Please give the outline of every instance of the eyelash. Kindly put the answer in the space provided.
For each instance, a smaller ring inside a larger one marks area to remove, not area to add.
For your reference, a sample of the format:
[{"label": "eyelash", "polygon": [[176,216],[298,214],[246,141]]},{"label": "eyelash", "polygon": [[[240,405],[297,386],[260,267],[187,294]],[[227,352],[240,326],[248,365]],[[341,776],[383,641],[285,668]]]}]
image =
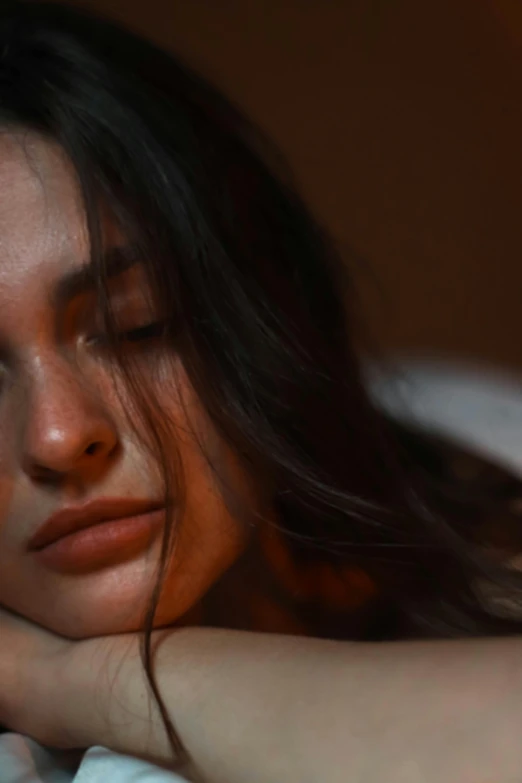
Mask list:
[{"label": "eyelash", "polygon": [[125,331],[120,333],[118,337],[125,339],[130,342],[138,342],[147,340],[156,339],[165,335],[166,327],[166,323],[162,321],[153,322],[134,329]]},{"label": "eyelash", "polygon": [[[166,332],[166,321],[157,321],[133,329],[127,330],[117,333],[117,337],[124,341],[132,343],[137,343],[160,338],[164,336]],[[97,335],[88,339],[91,344],[103,345],[108,342],[107,336],[102,335]]]}]

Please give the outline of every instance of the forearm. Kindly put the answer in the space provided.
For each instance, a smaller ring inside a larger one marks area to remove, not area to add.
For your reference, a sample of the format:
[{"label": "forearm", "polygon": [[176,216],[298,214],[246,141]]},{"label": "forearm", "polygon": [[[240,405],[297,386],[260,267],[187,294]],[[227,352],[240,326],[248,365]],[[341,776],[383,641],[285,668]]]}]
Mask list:
[{"label": "forearm", "polygon": [[[208,783],[301,783],[308,781],[367,783],[481,783],[487,780],[504,783],[522,779],[522,640],[359,645],[196,629],[172,632],[160,646],[157,664],[158,683],[169,713],[188,749]],[[65,703],[64,719],[79,745],[105,744],[122,753],[147,756],[162,764],[169,763],[170,749],[157,711],[151,706],[135,644],[116,671],[114,655],[91,661],[98,673],[93,681],[90,673],[66,675],[61,697]]]}]

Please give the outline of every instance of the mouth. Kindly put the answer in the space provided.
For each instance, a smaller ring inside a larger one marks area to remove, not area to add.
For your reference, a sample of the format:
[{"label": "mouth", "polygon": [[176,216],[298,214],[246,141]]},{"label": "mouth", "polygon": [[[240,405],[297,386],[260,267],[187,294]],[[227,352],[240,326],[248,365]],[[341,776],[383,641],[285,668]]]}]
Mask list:
[{"label": "mouth", "polygon": [[163,528],[165,519],[165,506],[160,502],[111,499],[93,503],[80,507],[63,509],[51,516],[36,532],[28,544],[28,550],[48,568],[65,573],[77,573],[93,570],[133,558],[148,549]]}]

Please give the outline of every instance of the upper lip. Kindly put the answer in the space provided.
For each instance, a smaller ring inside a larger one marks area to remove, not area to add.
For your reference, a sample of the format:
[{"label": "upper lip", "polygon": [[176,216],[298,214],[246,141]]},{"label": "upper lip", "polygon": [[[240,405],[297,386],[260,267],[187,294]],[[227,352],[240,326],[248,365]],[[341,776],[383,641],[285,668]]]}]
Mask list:
[{"label": "upper lip", "polygon": [[69,534],[94,525],[107,521],[145,514],[163,508],[163,503],[149,500],[115,499],[103,499],[87,503],[81,506],[64,508],[51,515],[38,529],[28,542],[28,550],[40,550]]}]

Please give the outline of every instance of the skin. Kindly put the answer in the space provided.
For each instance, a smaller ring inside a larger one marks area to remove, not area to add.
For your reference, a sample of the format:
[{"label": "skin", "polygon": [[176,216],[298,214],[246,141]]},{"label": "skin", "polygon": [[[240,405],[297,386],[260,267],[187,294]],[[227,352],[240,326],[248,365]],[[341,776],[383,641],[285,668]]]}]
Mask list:
[{"label": "skin", "polygon": [[[155,670],[164,705],[201,776],[187,778],[210,783],[302,783],[306,781],[340,783],[517,783],[522,769],[520,638],[366,644],[202,628],[154,630]],[[127,755],[141,756],[158,765],[170,767],[174,758],[160,716],[146,681],[139,653],[140,634],[128,634],[76,641],[65,640],[0,610],[1,647],[0,652],[0,723],[51,747],[84,748],[101,745]]]},{"label": "skin", "polygon": [[[102,352],[89,338],[99,330],[94,294],[83,294],[56,308],[49,299],[63,275],[89,261],[89,242],[78,190],[70,164],[60,149],[35,135],[1,134],[0,142],[0,605],[61,635],[75,639],[139,630],[156,573],[162,535],[156,533],[147,551],[122,550],[121,557],[96,570],[64,575],[44,567],[27,547],[29,539],[55,510],[99,498],[162,499],[163,483],[158,467],[123,413],[129,405]],[[241,498],[249,500],[249,484],[199,407],[179,361],[170,356],[168,362],[143,348],[139,361],[154,362],[163,382],[156,401],[171,421],[186,480],[186,509],[176,528],[176,546],[169,567],[157,624],[172,624],[196,606],[212,584],[236,560],[246,545],[245,529],[227,511],[212,472],[196,440],[201,439],[207,453],[224,468]],[[149,316],[144,270],[139,267],[123,273],[110,284],[112,302],[126,329],[142,326]],[[108,248],[124,241],[108,219],[104,236]]]}]

